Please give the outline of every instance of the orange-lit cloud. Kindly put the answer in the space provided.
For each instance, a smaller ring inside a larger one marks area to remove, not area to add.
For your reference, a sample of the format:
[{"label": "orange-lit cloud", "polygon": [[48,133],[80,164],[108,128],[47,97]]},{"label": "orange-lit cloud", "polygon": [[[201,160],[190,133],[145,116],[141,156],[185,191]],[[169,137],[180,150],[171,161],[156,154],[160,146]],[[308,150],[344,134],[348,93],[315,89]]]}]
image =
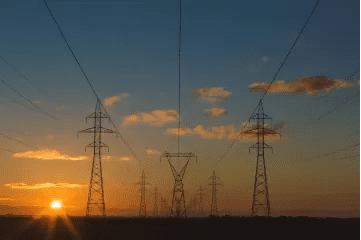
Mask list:
[{"label": "orange-lit cloud", "polygon": [[109,161],[127,161],[131,159],[131,157],[127,156],[118,157],[112,156],[104,156],[103,154],[102,159],[102,160]]},{"label": "orange-lit cloud", "polygon": [[47,182],[47,183],[34,184],[16,183],[5,184],[5,186],[6,186],[12,189],[35,189],[54,188],[83,188],[88,186],[86,185],[77,184],[63,183],[51,183]]},{"label": "orange-lit cloud", "polygon": [[62,104],[61,106],[57,106],[56,109],[56,111],[61,111],[65,109],[65,108]]},{"label": "orange-lit cloud", "polygon": [[155,110],[151,112],[143,112],[135,114],[130,115],[124,118],[123,125],[133,124],[144,124],[157,125],[161,125],[169,123],[177,120],[178,118],[178,114],[176,110]]},{"label": "orange-lit cloud", "polygon": [[162,152],[156,149],[146,149],[146,154],[152,156],[157,156],[161,154]]},{"label": "orange-lit cloud", "polygon": [[49,135],[45,137],[46,139],[50,140],[50,141],[54,139],[54,136],[53,135]]},{"label": "orange-lit cloud", "polygon": [[0,201],[14,201],[14,199],[8,198],[0,198]]},{"label": "orange-lit cloud", "polygon": [[[238,140],[249,141],[257,139],[257,134],[251,131],[250,132],[251,127],[255,124],[248,124],[244,131],[248,130],[248,132],[240,134],[241,127],[238,131],[233,125],[217,126],[211,126],[207,128],[204,128],[203,125],[199,124],[192,129],[188,128],[182,128],[179,135],[183,135],[188,134],[198,135],[202,138],[209,139],[215,139],[222,140],[224,139],[229,140],[233,140],[237,139]],[[270,140],[278,140],[280,139],[279,135],[271,135],[274,131],[270,129],[265,123],[265,139]],[[166,134],[177,135],[179,130],[176,128],[168,128]]]},{"label": "orange-lit cloud", "polygon": [[56,150],[46,149],[42,149],[44,150],[35,151],[31,151],[16,153],[13,154],[14,157],[21,158],[32,158],[46,160],[85,160],[89,158],[86,156],[71,157],[67,155],[63,154]]},{"label": "orange-lit cloud", "polygon": [[200,100],[204,102],[211,103],[218,103],[223,101],[227,98],[231,96],[232,93],[223,89],[224,88],[195,88],[197,89],[193,89],[193,93],[200,96]]},{"label": "orange-lit cloud", "polygon": [[226,139],[230,140],[233,139],[233,136],[236,136],[236,132],[235,128],[231,125],[223,126],[213,126],[209,127],[206,129],[201,125],[196,125],[198,126],[194,127],[193,131],[199,135],[203,138],[214,139]]},{"label": "orange-lit cloud", "polygon": [[178,135],[183,136],[181,135],[191,134],[193,133],[192,129],[188,128],[168,128],[166,131],[167,134],[174,135]]},{"label": "orange-lit cloud", "polygon": [[212,108],[210,109],[205,109],[204,111],[206,112],[206,116],[216,117],[225,115],[227,114],[227,110],[226,109],[218,108]]},{"label": "orange-lit cloud", "polygon": [[197,88],[193,90],[195,93],[201,96],[218,97],[227,97],[231,96],[232,93],[227,91],[222,88]]},{"label": "orange-lit cloud", "polygon": [[346,88],[359,87],[360,83],[359,81],[355,82],[352,82],[341,79],[330,79],[324,76],[312,76],[310,77],[306,76],[296,80],[291,80],[287,82],[280,80],[275,82],[270,86],[271,83],[255,83],[251,84],[248,88],[249,92],[263,93],[270,87],[268,91],[270,93],[278,94],[279,93],[284,93],[293,94],[291,93],[306,94],[312,96],[316,96],[323,92],[329,92],[335,90],[339,88]]},{"label": "orange-lit cloud", "polygon": [[123,102],[123,99],[129,96],[129,94],[127,93],[121,93],[123,94],[108,97],[104,99],[104,105],[108,107],[112,106],[114,104],[119,102]]}]

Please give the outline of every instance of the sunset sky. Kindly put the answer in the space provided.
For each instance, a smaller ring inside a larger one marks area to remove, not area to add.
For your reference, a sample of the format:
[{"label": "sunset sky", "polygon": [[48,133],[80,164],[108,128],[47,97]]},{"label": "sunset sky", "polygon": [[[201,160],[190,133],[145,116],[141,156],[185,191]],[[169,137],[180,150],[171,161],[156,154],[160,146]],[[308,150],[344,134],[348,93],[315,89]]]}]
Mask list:
[{"label": "sunset sky", "polygon": [[[200,185],[207,188],[204,208],[209,211],[211,195],[209,178],[215,170],[224,186],[218,192],[218,208],[222,211],[251,211],[256,159],[255,151],[247,152],[255,142],[253,138],[239,138],[229,152],[218,164],[214,165],[225,153],[256,106],[264,91],[272,80],[314,6],[315,0],[290,1],[182,0],[181,121],[180,152],[193,152],[199,160],[190,162],[183,181],[187,200],[191,199]],[[178,1],[160,0],[145,1],[135,0],[49,0],[48,3],[64,34],[112,120],[140,161],[136,160],[121,138],[109,133],[101,139],[111,148],[109,152],[104,148],[103,169],[106,208],[139,209],[139,183],[142,169],[147,176],[147,182],[158,187],[170,205],[174,179],[167,162],[159,159],[164,151],[177,152],[178,102],[178,43],[179,9]],[[338,1],[321,1],[263,102],[265,114],[273,118],[273,125],[281,134],[281,139],[267,139],[274,150],[265,152],[271,212],[296,210],[309,213],[320,211],[324,215],[330,213],[340,216],[351,210],[357,213],[360,207],[360,149],[359,145],[360,127],[360,3],[356,0]],[[69,214],[84,215],[91,169],[92,151],[83,148],[92,141],[92,134],[76,134],[81,130],[92,127],[91,122],[86,123],[85,118],[94,111],[96,99],[55,25],[43,1],[1,0],[0,5],[0,133],[0,205],[48,207],[54,199],[60,199]],[[153,201],[147,191],[147,211],[151,212]],[[113,128],[106,120],[103,126]]]}]

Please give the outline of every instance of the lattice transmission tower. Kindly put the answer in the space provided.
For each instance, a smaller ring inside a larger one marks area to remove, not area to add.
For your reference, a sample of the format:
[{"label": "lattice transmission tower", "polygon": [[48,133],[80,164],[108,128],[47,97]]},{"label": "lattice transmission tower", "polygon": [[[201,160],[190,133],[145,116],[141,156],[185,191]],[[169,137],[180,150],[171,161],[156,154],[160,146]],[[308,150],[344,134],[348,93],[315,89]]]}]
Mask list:
[{"label": "lattice transmission tower", "polygon": [[271,209],[270,207],[269,194],[267,182],[266,169],[265,158],[264,153],[265,149],[272,149],[269,145],[265,143],[265,136],[270,135],[281,135],[273,129],[271,129],[269,125],[265,124],[265,120],[271,120],[273,119],[265,114],[263,108],[262,101],[261,99],[256,109],[256,113],[249,119],[256,121],[255,125],[250,123],[249,129],[244,130],[241,134],[251,135],[251,138],[256,136],[257,140],[257,143],[250,147],[249,150],[250,152],[251,148],[257,149],[257,159],[254,189],[252,207],[252,215],[261,215],[266,214],[269,218]]},{"label": "lattice transmission tower", "polygon": [[199,193],[197,194],[199,197],[199,201],[198,210],[200,215],[204,214],[203,213],[203,196],[206,195],[202,192],[205,190],[201,187],[203,186],[200,186],[199,191]]},{"label": "lattice transmission tower", "polygon": [[167,216],[168,214],[169,209],[166,199],[164,199],[164,198],[160,193],[161,203],[161,211],[160,211],[162,215],[163,216]]},{"label": "lattice transmission tower", "polygon": [[[167,158],[169,164],[173,174],[174,180],[173,196],[172,200],[171,215],[178,217],[182,217],[185,218],[187,217],[186,212],[185,199],[184,195],[183,180],[184,175],[188,165],[191,158],[195,158],[197,161],[197,158],[194,154],[190,153],[170,153],[166,152],[160,157],[160,161],[163,158]],[[182,159],[186,159],[186,161],[182,169],[178,172],[172,163],[171,159],[173,158],[177,158],[178,160],[178,166],[179,164],[179,160]]]},{"label": "lattice transmission tower", "polygon": [[154,194],[153,192],[154,200],[153,215],[153,217],[158,217],[158,189],[156,185],[154,188]]},{"label": "lattice transmission tower", "polygon": [[217,200],[216,193],[218,190],[217,191],[217,186],[221,185],[222,186],[224,185],[221,183],[217,183],[217,180],[221,179],[217,176],[216,175],[214,170],[213,173],[213,174],[209,179],[213,180],[212,181],[212,183],[208,184],[212,186],[211,192],[212,190],[212,198],[211,209],[211,213],[212,215],[216,215],[218,211],[217,206]]},{"label": "lattice transmission tower", "polygon": [[146,183],[145,179],[147,178],[143,169],[141,177],[141,181],[138,183],[136,184],[140,185],[140,189],[139,189],[141,193],[140,204],[139,213],[139,217],[146,217],[146,209],[145,192],[147,191],[146,186],[147,185],[151,185],[148,183]]},{"label": "lattice transmission tower", "polygon": [[99,215],[106,216],[106,211],[104,197],[104,191],[102,170],[101,153],[101,148],[107,147],[109,152],[109,147],[101,141],[101,133],[118,133],[112,130],[102,127],[102,119],[110,117],[101,111],[101,107],[99,99],[96,104],[95,112],[90,115],[86,118],[86,122],[89,118],[94,120],[94,126],[90,128],[80,131],[77,133],[91,133],[94,135],[93,142],[89,144],[85,147],[85,151],[89,147],[93,148],[93,158],[91,176],[90,180],[88,198],[87,203],[86,216]]}]

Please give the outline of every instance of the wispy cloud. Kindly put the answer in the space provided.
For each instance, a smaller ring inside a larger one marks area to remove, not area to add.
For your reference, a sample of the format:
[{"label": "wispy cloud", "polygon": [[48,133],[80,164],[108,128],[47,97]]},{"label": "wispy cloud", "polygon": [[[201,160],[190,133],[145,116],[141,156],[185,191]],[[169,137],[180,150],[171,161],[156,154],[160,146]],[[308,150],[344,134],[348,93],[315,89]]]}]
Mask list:
[{"label": "wispy cloud", "polygon": [[216,104],[221,102],[232,95],[232,93],[223,89],[224,88],[195,88],[197,89],[193,89],[193,93],[199,96],[201,101],[205,102],[210,103]]},{"label": "wispy cloud", "polygon": [[0,198],[0,201],[14,201],[14,199],[8,198]]},{"label": "wispy cloud", "polygon": [[108,97],[104,99],[104,105],[108,107],[109,107],[116,103],[120,102],[124,102],[124,99],[128,97],[130,95],[127,93],[122,93],[122,94],[111,96]]},{"label": "wispy cloud", "polygon": [[157,156],[161,154],[162,152],[156,149],[146,149],[146,151],[145,151],[147,155],[153,156]]},{"label": "wispy cloud", "polygon": [[118,157],[112,156],[102,156],[102,159],[108,161],[127,161],[131,160],[131,157],[127,156]]},{"label": "wispy cloud", "polygon": [[167,134],[174,135],[180,135],[180,136],[188,134],[193,134],[193,133],[192,129],[188,128],[168,128],[166,131]]},{"label": "wispy cloud", "polygon": [[236,138],[236,132],[235,128],[231,125],[221,126],[212,126],[205,129],[202,125],[198,125],[192,130],[196,133],[201,137],[203,138],[214,139],[225,139],[232,140]]},{"label": "wispy cloud", "polygon": [[48,136],[44,137],[50,141],[54,139],[54,136],[52,135],[46,135]]},{"label": "wispy cloud", "polygon": [[306,76],[296,80],[291,80],[287,82],[283,80],[275,81],[270,87],[270,83],[254,83],[249,86],[248,89],[249,92],[258,93],[263,93],[269,88],[268,92],[275,94],[285,93],[292,94],[298,93],[299,94],[306,94],[312,96],[316,96],[323,92],[329,92],[341,88],[345,88],[360,87],[360,81],[355,82],[351,82],[343,79],[330,79],[324,76]]},{"label": "wispy cloud", "polygon": [[126,117],[125,118],[122,125],[137,124],[142,124],[159,125],[163,125],[172,122],[176,121],[178,118],[178,114],[176,110],[155,110],[151,112],[143,112],[130,115]]},{"label": "wispy cloud", "polygon": [[[204,139],[233,140],[238,139],[236,140],[246,141],[257,140],[257,134],[251,131],[252,127],[254,127],[254,124],[248,124],[243,130],[249,132],[240,134],[241,129],[240,127],[238,131],[232,124],[228,125],[218,126],[212,126],[205,128],[201,123],[193,128],[182,128],[179,135],[184,135],[189,134],[197,135]],[[280,139],[279,135],[269,135],[274,132],[269,126],[265,124],[265,139],[270,140],[278,140]],[[178,128],[170,128],[166,130],[166,134],[174,135],[178,135]],[[241,127],[245,125],[241,124]]]},{"label": "wispy cloud", "polygon": [[42,149],[44,150],[34,151],[29,151],[17,153],[14,153],[13,156],[19,158],[32,158],[46,160],[85,160],[89,158],[86,156],[71,157],[67,155],[63,154],[56,150],[46,149]]},{"label": "wispy cloud", "polygon": [[61,111],[65,109],[66,108],[62,105],[60,106],[56,106],[56,111]]},{"label": "wispy cloud", "polygon": [[227,114],[228,113],[226,109],[218,108],[210,108],[212,109],[207,109],[203,110],[207,113],[205,114],[206,116],[215,117],[222,116]]},{"label": "wispy cloud", "polygon": [[19,183],[15,183],[5,184],[5,186],[10,188],[13,189],[35,189],[54,188],[83,188],[88,186],[86,185],[77,184],[63,183],[54,183],[46,182],[48,183],[31,184]]},{"label": "wispy cloud", "polygon": [[263,63],[267,63],[268,61],[268,57],[267,56],[263,56],[262,59]]}]

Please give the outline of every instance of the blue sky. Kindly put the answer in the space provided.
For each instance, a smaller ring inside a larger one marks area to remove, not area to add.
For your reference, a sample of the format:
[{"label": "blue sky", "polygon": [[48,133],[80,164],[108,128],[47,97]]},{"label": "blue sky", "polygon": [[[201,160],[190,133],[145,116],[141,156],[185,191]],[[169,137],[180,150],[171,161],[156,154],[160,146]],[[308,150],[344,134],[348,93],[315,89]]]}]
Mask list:
[{"label": "blue sky", "polygon": [[[353,83],[352,87],[332,89],[328,92],[318,92],[314,95],[269,93],[264,100],[265,113],[274,118],[274,124],[283,122],[282,140],[270,142],[276,152],[267,156],[270,197],[280,209],[286,191],[298,199],[313,199],[310,195],[353,194],[348,201],[354,202],[351,208],[358,208],[359,188],[359,156],[359,147],[316,158],[314,158],[359,143],[359,105],[360,27],[359,1],[321,1],[310,21],[276,79],[285,81],[298,80],[306,76],[323,76],[335,80],[346,80]],[[47,1],[63,32],[102,101],[111,96],[124,96],[123,100],[108,107],[107,111],[119,130],[142,161],[151,182],[172,181],[169,168],[165,162],[159,166],[159,156],[146,154],[146,149],[177,151],[177,137],[167,134],[167,129],[177,127],[177,120],[153,126],[145,123],[124,125],[125,119],[133,114],[147,113],[157,110],[178,110],[178,40],[179,8],[177,1]],[[193,129],[199,124],[205,129],[220,126],[233,126],[236,130],[249,117],[262,95],[249,91],[249,86],[255,83],[266,83],[271,81],[310,13],[316,1],[195,1],[182,0],[181,123],[182,128]],[[91,126],[84,121],[95,107],[96,99],[51,18],[43,1],[1,1],[0,2],[0,55],[47,94],[40,92],[0,59],[0,77],[14,88],[47,112],[64,122],[60,124],[49,117],[15,104],[9,97],[21,103],[26,102],[0,82],[0,104],[1,132],[41,149],[53,149],[70,156],[90,155],[82,148],[91,140],[90,136],[76,137],[76,132]],[[8,152],[2,152],[0,166],[8,170],[0,179],[3,184],[25,182],[32,184],[63,181],[87,185],[90,172],[89,161],[49,161],[17,158]],[[256,157],[246,149],[254,142],[239,141],[215,169],[226,184],[223,203],[233,209],[250,209]],[[184,184],[197,186],[212,174],[212,166],[226,151],[232,140],[202,137],[196,134],[181,135],[181,152],[193,151],[198,157],[198,163],[190,165]],[[139,180],[140,170],[136,161],[121,140],[107,135],[104,140],[111,148],[109,156],[116,158],[129,157],[130,161],[109,161],[104,165],[109,186],[116,186],[121,182],[130,185]],[[215,103],[204,102],[194,91],[198,88],[220,88],[232,94]],[[5,138],[0,138],[0,146],[18,152],[34,150]],[[206,116],[205,111],[212,108],[226,109],[229,114],[217,117]],[[8,187],[0,186],[0,196],[16,198]],[[332,208],[340,209],[349,207],[346,200]],[[306,207],[296,201],[290,208]],[[313,208],[322,208],[315,199]],[[328,115],[313,123],[317,119],[330,111]],[[116,201],[109,200],[112,206],[117,206]],[[133,198],[137,199],[138,193],[134,190]]]}]

